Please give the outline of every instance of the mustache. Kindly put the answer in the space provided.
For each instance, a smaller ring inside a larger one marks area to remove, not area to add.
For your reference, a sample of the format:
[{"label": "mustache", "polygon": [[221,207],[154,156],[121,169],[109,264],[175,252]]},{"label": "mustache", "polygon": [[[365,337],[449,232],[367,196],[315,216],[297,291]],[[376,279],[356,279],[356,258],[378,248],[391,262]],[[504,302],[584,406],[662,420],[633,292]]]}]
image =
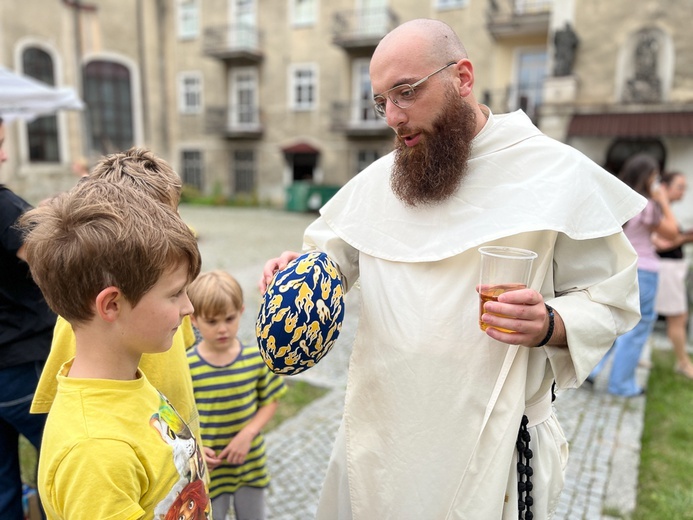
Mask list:
[{"label": "mustache", "polygon": [[422,131],[418,131],[410,127],[406,126],[401,126],[403,127],[399,127],[396,131],[396,136],[401,140],[403,140],[405,135],[406,136],[411,135],[417,133],[423,133]]}]

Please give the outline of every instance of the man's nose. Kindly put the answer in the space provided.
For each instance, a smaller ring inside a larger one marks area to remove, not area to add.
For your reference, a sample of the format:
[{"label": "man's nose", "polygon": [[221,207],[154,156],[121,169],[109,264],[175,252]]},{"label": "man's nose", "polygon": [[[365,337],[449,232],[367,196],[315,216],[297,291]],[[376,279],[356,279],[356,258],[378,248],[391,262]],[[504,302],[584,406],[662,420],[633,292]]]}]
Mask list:
[{"label": "man's nose", "polygon": [[395,129],[408,121],[408,117],[405,109],[403,109],[398,106],[388,98],[386,102],[385,110],[386,114],[386,122],[391,128]]}]

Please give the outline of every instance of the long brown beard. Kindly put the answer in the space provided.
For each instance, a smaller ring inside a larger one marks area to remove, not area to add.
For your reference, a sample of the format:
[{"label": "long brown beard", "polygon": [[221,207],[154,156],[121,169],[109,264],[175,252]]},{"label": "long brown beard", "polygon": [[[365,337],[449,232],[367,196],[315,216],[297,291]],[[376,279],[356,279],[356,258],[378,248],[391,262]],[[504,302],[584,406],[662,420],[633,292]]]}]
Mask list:
[{"label": "long brown beard", "polygon": [[[410,206],[441,203],[456,192],[466,173],[476,126],[476,117],[472,108],[455,93],[449,93],[448,98],[448,105],[441,115],[435,120],[432,131],[422,132],[421,140],[415,147],[407,147],[400,135],[395,138],[395,158],[390,180],[392,190],[401,201]],[[411,130],[403,127],[399,132],[406,134]]]}]

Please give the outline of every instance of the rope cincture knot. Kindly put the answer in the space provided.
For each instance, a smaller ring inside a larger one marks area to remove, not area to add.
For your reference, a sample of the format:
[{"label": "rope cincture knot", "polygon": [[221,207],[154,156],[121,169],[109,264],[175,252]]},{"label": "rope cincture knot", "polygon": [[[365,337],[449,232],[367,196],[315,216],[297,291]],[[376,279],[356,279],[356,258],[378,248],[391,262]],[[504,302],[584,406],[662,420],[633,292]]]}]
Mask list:
[{"label": "rope cincture knot", "polygon": [[533,520],[533,514],[531,510],[534,501],[530,494],[533,487],[531,480],[533,472],[530,462],[534,454],[530,448],[531,436],[527,428],[529,420],[527,416],[523,415],[516,443],[518,455],[517,469],[518,473],[518,518],[521,520]]},{"label": "rope cincture knot", "polygon": [[[518,472],[518,520],[533,520],[533,515],[531,508],[533,505],[533,499],[531,493],[533,486],[531,479],[533,472],[530,462],[533,457],[533,453],[530,447],[531,436],[528,430],[528,426],[529,420],[527,415],[523,415],[516,442],[516,447],[518,454],[517,470]],[[555,390],[556,384],[554,379],[551,389],[552,403],[556,398]]]}]

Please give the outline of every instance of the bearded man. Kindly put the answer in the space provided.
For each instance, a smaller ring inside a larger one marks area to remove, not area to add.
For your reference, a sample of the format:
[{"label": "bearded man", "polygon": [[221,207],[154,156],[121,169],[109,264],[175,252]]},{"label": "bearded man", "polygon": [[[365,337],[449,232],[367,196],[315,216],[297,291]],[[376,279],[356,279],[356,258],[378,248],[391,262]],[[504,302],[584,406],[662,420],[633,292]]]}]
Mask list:
[{"label": "bearded man", "polygon": [[[496,116],[475,101],[473,67],[460,40],[449,26],[436,20],[414,20],[401,25],[381,40],[369,65],[376,110],[396,133],[395,150],[366,168],[323,207],[319,218],[306,230],[303,249],[324,251],[338,264],[346,289],[359,280],[360,320],[350,362],[344,417],[336,439],[316,517],[325,520],[517,519],[519,513],[537,520],[551,518],[557,505],[567,461],[567,443],[552,409],[552,387],[577,388],[619,336],[638,322],[637,257],[622,231],[622,224],[643,209],[645,200],[577,151],[542,134],[521,111]],[[485,333],[479,329],[479,245],[500,245],[529,249],[538,253],[528,288],[505,293],[484,306]],[[266,263],[261,288],[298,253],[288,252]],[[530,460],[532,471],[518,465],[518,448]]]}]

